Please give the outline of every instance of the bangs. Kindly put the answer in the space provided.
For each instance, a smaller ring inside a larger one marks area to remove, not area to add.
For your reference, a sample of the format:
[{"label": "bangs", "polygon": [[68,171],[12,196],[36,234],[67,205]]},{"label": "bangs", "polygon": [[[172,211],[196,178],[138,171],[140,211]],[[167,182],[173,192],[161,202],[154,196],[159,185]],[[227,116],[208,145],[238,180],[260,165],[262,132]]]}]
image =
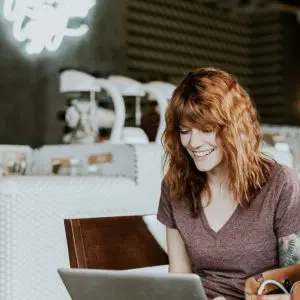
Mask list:
[{"label": "bangs", "polygon": [[186,100],[182,99],[177,107],[176,106],[175,115],[176,124],[177,130],[180,126],[184,126],[192,128],[196,128],[202,131],[213,131],[217,129],[220,125],[217,118],[213,114],[211,109],[204,103],[200,104],[200,105],[190,98]]}]

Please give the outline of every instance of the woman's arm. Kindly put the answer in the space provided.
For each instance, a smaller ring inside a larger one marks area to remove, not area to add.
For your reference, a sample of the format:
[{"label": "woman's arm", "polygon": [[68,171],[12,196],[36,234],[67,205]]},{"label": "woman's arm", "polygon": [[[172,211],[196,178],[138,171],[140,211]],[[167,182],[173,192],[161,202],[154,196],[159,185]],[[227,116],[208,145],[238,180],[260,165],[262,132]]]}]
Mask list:
[{"label": "woman's arm", "polygon": [[[167,226],[167,243],[169,259],[169,272],[176,273],[191,273],[192,269],[190,261],[188,256],[186,250],[183,240],[178,230],[177,229],[169,228]],[[225,298],[221,296],[215,298],[212,300],[226,300],[226,298]]]},{"label": "woman's arm", "polygon": [[292,234],[278,239],[278,245],[279,265],[280,267],[284,267],[295,264],[300,264],[300,231],[299,231]]},{"label": "woman's arm", "polygon": [[176,273],[191,273],[192,269],[190,261],[182,238],[178,230],[176,229],[171,228],[167,227],[166,230],[168,254],[169,258],[169,272]]}]

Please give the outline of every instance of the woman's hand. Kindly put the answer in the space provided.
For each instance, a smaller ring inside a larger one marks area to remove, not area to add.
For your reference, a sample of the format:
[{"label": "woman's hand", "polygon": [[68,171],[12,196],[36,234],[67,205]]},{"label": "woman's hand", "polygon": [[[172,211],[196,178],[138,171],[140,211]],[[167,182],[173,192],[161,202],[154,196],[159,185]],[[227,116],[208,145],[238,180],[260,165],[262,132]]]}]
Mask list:
[{"label": "woman's hand", "polygon": [[219,296],[213,299],[214,300],[226,300],[226,298],[222,296]]}]

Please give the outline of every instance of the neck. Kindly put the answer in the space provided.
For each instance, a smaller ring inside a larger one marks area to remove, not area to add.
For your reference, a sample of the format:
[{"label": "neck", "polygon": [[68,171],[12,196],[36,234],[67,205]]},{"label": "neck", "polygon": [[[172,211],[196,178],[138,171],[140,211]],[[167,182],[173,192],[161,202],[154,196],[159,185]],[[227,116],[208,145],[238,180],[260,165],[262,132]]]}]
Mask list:
[{"label": "neck", "polygon": [[208,183],[211,188],[219,188],[228,186],[228,178],[227,173],[223,168],[219,167],[209,172],[207,172],[207,177]]}]

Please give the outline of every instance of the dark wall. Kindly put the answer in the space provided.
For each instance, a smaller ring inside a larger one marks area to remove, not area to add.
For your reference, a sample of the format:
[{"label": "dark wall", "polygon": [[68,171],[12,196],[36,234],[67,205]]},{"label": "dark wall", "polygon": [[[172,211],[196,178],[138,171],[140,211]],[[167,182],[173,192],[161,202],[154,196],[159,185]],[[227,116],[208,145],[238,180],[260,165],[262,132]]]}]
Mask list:
[{"label": "dark wall", "polygon": [[284,49],[283,38],[283,28],[284,26],[281,21],[281,16],[280,12],[271,12],[273,11],[255,15],[251,20],[251,36],[250,58],[251,64],[250,89],[251,97],[255,102],[263,123],[284,124],[286,120],[286,116],[284,112],[285,108],[284,77],[283,71],[284,67],[284,60],[283,53]]},{"label": "dark wall", "polygon": [[300,25],[294,13],[286,13],[274,10],[255,12],[251,14],[231,13],[202,5],[197,0],[188,2],[168,0],[129,0],[127,16],[127,53],[128,71],[131,76],[137,79],[152,80],[162,79],[176,83],[191,69],[202,66],[214,66],[233,73],[248,90],[258,109],[261,122],[272,124],[300,125],[300,70],[299,66],[300,58],[300,49],[299,45]]},{"label": "dark wall", "polygon": [[263,14],[257,15],[253,18],[251,26],[252,30],[251,35],[251,68],[252,72],[250,89],[252,96],[256,103],[261,116],[262,122],[267,123],[291,125],[300,125],[300,41],[298,37],[300,34],[300,25],[295,13],[277,12],[271,12]]},{"label": "dark wall", "polygon": [[283,25],[283,45],[284,50],[283,54],[284,66],[283,72],[285,80],[285,98],[286,108],[285,110],[288,121],[289,119],[289,124],[294,125],[300,125],[300,37],[300,23],[295,14],[281,14],[281,21]]},{"label": "dark wall", "polygon": [[[124,74],[126,70],[125,38],[124,21],[126,1],[120,0],[112,0],[108,1],[98,0],[96,5],[92,10],[86,22],[91,28],[85,36],[78,38],[66,37],[58,51],[53,53],[45,52],[37,56],[30,56],[25,54],[23,45],[15,41],[11,34],[11,23],[3,20],[1,24],[0,53],[0,66],[1,70],[0,81],[2,92],[2,100],[0,104],[0,143],[19,144],[29,144],[34,147],[44,144],[60,143],[62,126],[56,119],[56,112],[65,106],[64,96],[59,93],[59,69],[67,67],[78,68],[103,74],[112,73]],[[4,0],[0,0],[1,8]]]},{"label": "dark wall", "polygon": [[[39,80],[38,75],[40,71],[36,57],[26,58],[17,48],[18,44],[11,36],[11,26],[1,18],[0,35],[0,84],[1,90],[0,113],[0,143],[17,144],[26,144],[30,143],[34,145],[41,143],[43,134],[44,124],[43,117],[44,105],[41,92],[38,88],[37,84]],[[4,1],[0,1],[1,8]]]},{"label": "dark wall", "polygon": [[242,82],[247,85],[250,73],[249,62],[250,27],[249,26],[250,18],[244,15],[233,16],[216,9],[207,7],[195,1],[154,0],[150,1],[144,0],[129,0],[128,7],[126,28],[127,32],[127,52],[128,72],[133,78],[158,79],[164,79],[176,83],[190,70],[202,66],[212,66],[222,68],[237,75]]}]

